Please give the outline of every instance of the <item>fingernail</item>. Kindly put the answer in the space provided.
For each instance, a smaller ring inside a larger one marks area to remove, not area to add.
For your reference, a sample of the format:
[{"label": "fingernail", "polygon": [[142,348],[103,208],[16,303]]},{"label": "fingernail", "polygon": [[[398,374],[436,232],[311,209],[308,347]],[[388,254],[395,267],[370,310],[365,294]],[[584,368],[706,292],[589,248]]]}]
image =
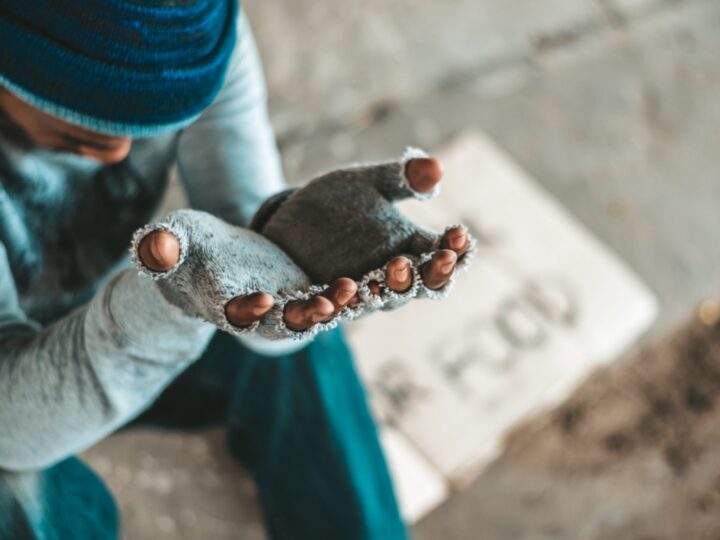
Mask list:
[{"label": "fingernail", "polygon": [[409,161],[407,167],[406,173],[414,188],[420,191],[429,191],[439,182],[442,177],[442,167],[439,161],[433,158],[425,157],[427,158],[416,158]]},{"label": "fingernail", "polygon": [[352,290],[340,289],[336,296],[336,301],[341,304],[346,304],[352,298],[355,293],[356,292]]},{"label": "fingernail", "polygon": [[170,268],[176,263],[179,258],[179,244],[176,238],[170,233],[163,231],[156,231],[149,240],[149,249],[150,253],[157,263],[159,265],[166,268]]},{"label": "fingernail", "polygon": [[451,248],[458,250],[462,249],[464,247],[466,240],[466,236],[463,234],[459,234],[451,238],[449,243]]},{"label": "fingernail", "polygon": [[398,281],[403,282],[409,278],[410,272],[409,264],[406,264],[402,267],[394,269],[393,274],[394,279]]},{"label": "fingernail", "polygon": [[327,316],[323,314],[318,312],[316,312],[311,315],[311,322],[314,324],[319,322]]},{"label": "fingernail", "polygon": [[254,306],[251,310],[251,314],[255,316],[259,316],[264,314],[268,309],[267,307],[261,306]]},{"label": "fingernail", "polygon": [[449,262],[441,265],[440,269],[443,274],[447,274],[453,271],[455,264],[454,260],[453,262]]}]

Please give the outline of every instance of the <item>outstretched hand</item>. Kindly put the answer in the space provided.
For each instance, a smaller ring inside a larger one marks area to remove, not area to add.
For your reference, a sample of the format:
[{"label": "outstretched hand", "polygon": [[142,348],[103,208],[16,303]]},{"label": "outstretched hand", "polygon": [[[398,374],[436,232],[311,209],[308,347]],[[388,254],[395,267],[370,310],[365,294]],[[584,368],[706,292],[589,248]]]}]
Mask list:
[{"label": "outstretched hand", "polygon": [[[286,326],[293,331],[305,331],[318,323],[327,322],[346,308],[353,309],[361,302],[357,281],[351,277],[340,277],[331,281],[329,286],[323,291],[306,299],[287,302],[283,309],[283,319]],[[441,237],[437,249],[429,260],[419,265],[418,274],[425,287],[432,290],[442,289],[452,277],[459,259],[470,249],[471,240],[466,229],[460,226],[448,229]],[[173,232],[163,229],[155,229],[146,234],[137,245],[137,256],[141,264],[154,273],[162,274],[176,267],[181,257],[181,243]],[[224,314],[230,324],[239,328],[248,327],[259,321],[270,312],[275,304],[274,291],[261,290],[233,297],[224,304]],[[416,275],[413,269],[413,263],[407,256],[398,255],[391,258],[385,267],[384,283],[370,281],[367,286],[373,295],[383,296],[385,286],[392,292],[402,294],[412,288]],[[418,157],[404,163],[404,175],[413,191],[419,194],[429,194],[436,189],[442,178],[442,169],[438,160],[428,157]]]}]

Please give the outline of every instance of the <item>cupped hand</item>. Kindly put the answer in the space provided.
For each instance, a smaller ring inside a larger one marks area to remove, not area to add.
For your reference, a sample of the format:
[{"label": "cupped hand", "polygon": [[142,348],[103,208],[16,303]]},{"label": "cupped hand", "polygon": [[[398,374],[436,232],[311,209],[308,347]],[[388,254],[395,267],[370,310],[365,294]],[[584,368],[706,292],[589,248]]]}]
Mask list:
[{"label": "cupped hand", "polygon": [[[319,323],[329,321],[347,307],[353,310],[360,302],[358,283],[349,277],[341,277],[332,281],[324,291],[306,299],[290,301],[284,306],[283,319],[288,328],[294,331],[304,331]],[[445,232],[440,239],[439,248],[419,269],[420,278],[428,289],[434,290],[443,288],[452,276],[458,261],[470,248],[470,238],[465,227],[454,227]],[[139,242],[137,252],[140,263],[153,272],[161,274],[168,272],[177,265],[181,257],[180,242],[173,233],[161,228],[147,233]],[[248,327],[259,321],[270,312],[275,304],[275,299],[270,291],[259,290],[231,298],[224,306],[225,316],[230,324],[239,328]],[[437,159],[426,157],[409,160],[404,171],[410,185],[417,193],[427,193],[435,189],[442,177],[442,168]],[[404,293],[412,287],[415,277],[411,259],[401,255],[390,259],[385,268],[385,287],[396,293]],[[368,286],[371,293],[380,296],[385,292],[379,282],[370,282]]]}]

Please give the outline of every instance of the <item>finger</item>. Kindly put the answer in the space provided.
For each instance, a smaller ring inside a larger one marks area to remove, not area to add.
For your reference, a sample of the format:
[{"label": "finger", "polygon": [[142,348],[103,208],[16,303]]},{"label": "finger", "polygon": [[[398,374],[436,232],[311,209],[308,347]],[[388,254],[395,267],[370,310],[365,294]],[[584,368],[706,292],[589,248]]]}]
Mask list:
[{"label": "finger", "polygon": [[291,330],[300,331],[307,329],[331,316],[334,312],[335,308],[332,302],[323,296],[316,296],[310,299],[291,302],[286,305],[284,312],[284,319],[286,324]]},{"label": "finger", "polygon": [[345,306],[349,304],[356,294],[358,289],[357,283],[353,280],[349,278],[338,278],[332,282],[330,286],[321,295],[333,303],[334,309],[332,315],[334,315],[341,311]]},{"label": "finger", "polygon": [[241,327],[250,325],[258,320],[268,312],[274,304],[274,299],[269,293],[259,292],[244,296],[236,297],[228,302],[225,307],[226,318],[232,325]]},{"label": "finger", "polygon": [[388,264],[386,270],[386,285],[392,290],[400,293],[405,292],[412,286],[413,280],[411,262],[407,257],[399,256],[392,259]]},{"label": "finger", "polygon": [[359,293],[356,293],[350,300],[347,305],[349,308],[353,309],[357,308],[360,304],[361,299]]},{"label": "finger", "polygon": [[430,192],[441,180],[443,173],[442,165],[437,159],[429,157],[411,159],[407,164],[405,169],[406,175],[411,187],[416,191],[423,193]]},{"label": "finger", "polygon": [[440,243],[440,248],[447,249],[454,251],[458,256],[460,256],[467,252],[470,246],[470,241],[468,232],[466,228],[461,226],[448,230],[443,236]]},{"label": "finger", "polygon": [[449,280],[455,267],[457,260],[457,255],[453,250],[441,249],[434,254],[431,260],[425,263],[421,268],[421,274],[424,284],[431,289],[438,289],[444,286]]},{"label": "finger", "polygon": [[162,230],[156,230],[146,235],[141,241],[138,247],[138,255],[142,264],[149,269],[156,272],[166,272],[175,266],[180,258],[180,245],[178,240],[172,233]]},{"label": "finger", "polygon": [[382,285],[377,281],[373,280],[373,281],[368,282],[368,288],[371,294],[377,296],[381,295],[383,291],[382,289]]}]

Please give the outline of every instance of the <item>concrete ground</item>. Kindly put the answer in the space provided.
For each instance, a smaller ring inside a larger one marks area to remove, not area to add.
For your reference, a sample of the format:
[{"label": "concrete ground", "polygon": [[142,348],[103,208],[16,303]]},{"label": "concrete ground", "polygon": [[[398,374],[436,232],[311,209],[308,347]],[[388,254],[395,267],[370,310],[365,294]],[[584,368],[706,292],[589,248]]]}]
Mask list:
[{"label": "concrete ground", "polygon": [[[520,0],[424,2],[256,0],[246,3],[266,62],[272,112],[290,181],[299,182],[342,162],[393,156],[409,143],[435,149],[466,128],[483,129],[646,280],[660,297],[661,317],[642,349],[591,377],[564,405],[515,429],[503,454],[469,489],[456,495],[414,528],[418,539],[705,539],[720,538],[720,408],[715,405],[720,379],[716,304],[706,303],[696,318],[696,305],[718,293],[719,234],[714,226],[720,209],[720,175],[716,159],[720,129],[720,4],[712,0],[577,0],[573,2]],[[191,434],[125,433],[109,438],[87,454],[90,463],[104,476],[121,501],[125,539],[263,538],[251,482],[225,454],[219,431]]]}]

